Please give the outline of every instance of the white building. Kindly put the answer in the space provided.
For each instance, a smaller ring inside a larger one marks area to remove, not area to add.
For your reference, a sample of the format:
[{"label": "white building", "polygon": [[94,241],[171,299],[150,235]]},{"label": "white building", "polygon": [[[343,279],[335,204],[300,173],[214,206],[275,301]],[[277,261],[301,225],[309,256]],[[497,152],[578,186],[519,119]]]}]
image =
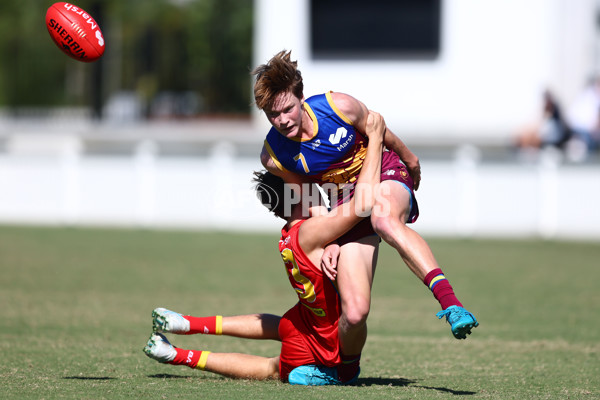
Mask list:
[{"label": "white building", "polygon": [[[393,130],[412,141],[430,139],[456,141],[465,138],[471,141],[503,141],[520,126],[538,115],[541,109],[541,92],[546,88],[552,89],[564,105],[572,101],[592,74],[600,68],[600,43],[597,24],[598,0],[448,0],[396,1],[391,12],[397,15],[377,15],[371,20],[371,25],[397,20],[402,23],[402,13],[412,11],[405,4],[422,6],[421,14],[439,12],[439,39],[437,56],[427,59],[415,57],[362,57],[330,59],[316,57],[311,35],[314,20],[311,16],[311,4],[339,4],[337,14],[340,20],[354,21],[356,17],[369,19],[370,10],[390,13],[389,1],[379,1],[255,0],[255,65],[263,63],[282,49],[292,50],[304,77],[306,96],[329,90],[349,93],[383,115]],[[344,40],[356,25],[351,23],[339,29],[333,21],[331,34]],[[391,26],[390,31],[399,31],[398,26]]]},{"label": "white building", "polygon": [[[404,6],[409,0],[311,0],[255,0],[255,65],[262,64],[282,49],[291,49],[304,76],[306,96],[330,90],[348,92],[383,114],[389,126],[422,158],[423,182],[417,194],[422,214],[413,228],[426,235],[492,236],[600,239],[600,168],[597,162],[565,165],[557,153],[543,153],[537,162],[523,162],[513,158],[491,159],[481,148],[507,149],[509,139],[520,126],[539,115],[542,89],[551,88],[566,105],[575,98],[587,78],[600,70],[600,56],[597,26],[598,0],[410,0],[410,4],[425,5],[426,31],[406,32],[394,45],[419,45],[410,52],[380,47],[388,44],[369,38],[358,52],[345,53],[334,48],[362,39],[354,34],[371,8]],[[53,121],[5,124],[0,117],[0,223],[11,223],[209,228],[277,231],[281,224],[255,200],[251,183],[252,171],[261,168],[258,155],[268,127],[267,119],[256,111],[252,122],[238,121],[120,124],[61,123],[55,126]],[[368,34],[375,35],[399,21],[411,28],[411,21],[389,7],[369,21]],[[323,15],[311,18],[311,2],[337,12],[316,28],[310,21],[322,20]],[[317,32],[331,51],[312,44],[312,30]],[[427,157],[433,146],[444,145],[443,157]],[[354,8],[354,15],[343,15]]]}]

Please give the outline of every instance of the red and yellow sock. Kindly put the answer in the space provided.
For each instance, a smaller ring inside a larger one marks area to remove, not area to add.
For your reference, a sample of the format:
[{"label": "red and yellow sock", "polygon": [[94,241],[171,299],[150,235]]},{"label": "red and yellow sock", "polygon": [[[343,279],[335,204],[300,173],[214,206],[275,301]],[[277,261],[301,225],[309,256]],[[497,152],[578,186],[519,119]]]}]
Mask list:
[{"label": "red and yellow sock", "polygon": [[424,280],[424,284],[429,287],[433,294],[440,304],[443,310],[453,305],[462,307],[462,305],[455,295],[452,287],[444,275],[441,269],[437,268],[427,274]]},{"label": "red and yellow sock", "polygon": [[195,368],[201,355],[201,351],[188,350],[174,347],[177,353],[174,359],[167,363],[174,365],[183,365],[188,366],[192,368]]},{"label": "red and yellow sock", "polygon": [[174,347],[177,352],[176,356],[173,360],[167,363],[174,365],[184,365],[194,369],[199,369],[204,370],[207,362],[208,355],[212,352],[208,351],[190,350]]},{"label": "red and yellow sock", "polygon": [[222,335],[222,316],[218,315],[218,316],[203,317],[183,316],[183,317],[190,322],[190,330],[187,334],[203,334]]}]

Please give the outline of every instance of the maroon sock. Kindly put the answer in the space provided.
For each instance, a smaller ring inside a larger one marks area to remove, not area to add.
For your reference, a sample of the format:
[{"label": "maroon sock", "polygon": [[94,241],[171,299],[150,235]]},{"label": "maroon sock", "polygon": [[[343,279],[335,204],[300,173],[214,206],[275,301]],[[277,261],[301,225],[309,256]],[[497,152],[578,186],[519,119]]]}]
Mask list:
[{"label": "maroon sock", "polygon": [[455,295],[452,287],[444,275],[441,269],[437,268],[427,274],[424,280],[424,284],[429,287],[433,294],[440,304],[443,310],[454,305],[461,307],[462,305]]},{"label": "maroon sock", "polygon": [[361,354],[353,355],[345,355],[340,353],[342,363],[338,367],[338,377],[341,382],[346,382],[350,380],[356,376],[359,370]]}]

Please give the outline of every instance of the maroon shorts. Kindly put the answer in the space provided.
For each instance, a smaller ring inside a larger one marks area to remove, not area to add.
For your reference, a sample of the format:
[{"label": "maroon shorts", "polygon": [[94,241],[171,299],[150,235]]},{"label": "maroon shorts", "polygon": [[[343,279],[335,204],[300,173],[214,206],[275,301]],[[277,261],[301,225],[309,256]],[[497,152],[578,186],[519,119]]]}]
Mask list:
[{"label": "maroon shorts", "polygon": [[[406,223],[414,223],[417,219],[419,215],[419,211],[417,201],[413,189],[414,185],[413,180],[406,167],[402,162],[397,154],[392,151],[384,151],[382,156],[381,181],[392,180],[396,181],[403,185],[410,193],[410,212]],[[346,243],[353,242],[361,238],[375,234],[371,224],[370,218],[364,218],[348,232],[338,239],[338,243],[341,245]],[[347,196],[340,196],[337,205],[344,203],[350,199],[354,192],[353,188],[347,191]]]}]

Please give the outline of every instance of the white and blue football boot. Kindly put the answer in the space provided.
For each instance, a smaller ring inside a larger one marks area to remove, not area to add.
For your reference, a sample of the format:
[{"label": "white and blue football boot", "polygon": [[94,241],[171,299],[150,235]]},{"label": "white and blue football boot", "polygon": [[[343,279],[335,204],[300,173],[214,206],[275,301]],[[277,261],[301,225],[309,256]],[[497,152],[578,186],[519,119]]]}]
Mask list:
[{"label": "white and blue football boot", "polygon": [[146,355],[151,358],[159,362],[163,363],[167,363],[173,361],[177,355],[177,351],[175,349],[170,343],[165,336],[159,333],[152,333],[146,345],[143,350]]},{"label": "white and blue football boot", "polygon": [[184,318],[182,314],[163,308],[157,308],[152,312],[153,326],[153,332],[161,332],[179,334],[187,334],[190,330],[190,322]]}]

